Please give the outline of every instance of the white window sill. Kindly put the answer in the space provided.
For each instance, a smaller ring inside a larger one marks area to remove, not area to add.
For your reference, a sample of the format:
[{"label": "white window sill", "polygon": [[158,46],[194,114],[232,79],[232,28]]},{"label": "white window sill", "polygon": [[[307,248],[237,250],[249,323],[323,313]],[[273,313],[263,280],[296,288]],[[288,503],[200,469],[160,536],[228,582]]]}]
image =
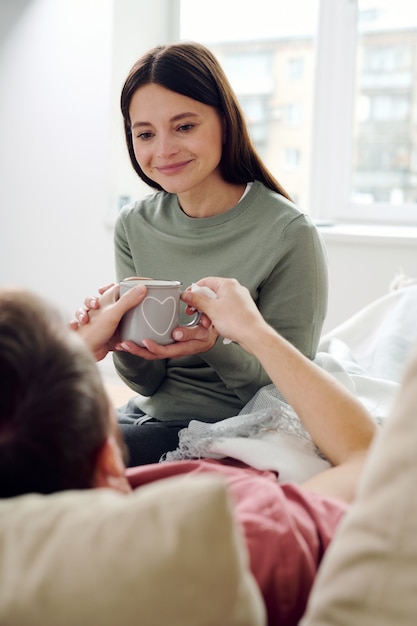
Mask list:
[{"label": "white window sill", "polygon": [[396,245],[400,243],[408,245],[417,246],[417,227],[413,226],[372,225],[366,224],[323,223],[318,221],[316,224],[325,241],[332,242],[366,243],[387,245],[391,244]]}]

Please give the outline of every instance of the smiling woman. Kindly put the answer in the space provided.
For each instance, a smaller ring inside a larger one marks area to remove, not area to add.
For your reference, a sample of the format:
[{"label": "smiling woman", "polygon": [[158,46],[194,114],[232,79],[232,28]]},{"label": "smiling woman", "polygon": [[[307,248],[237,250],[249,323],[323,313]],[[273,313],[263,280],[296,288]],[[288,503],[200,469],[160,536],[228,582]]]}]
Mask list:
[{"label": "smiling woman", "polygon": [[[292,201],[282,186],[268,170],[254,148],[238,101],[218,60],[206,47],[196,43],[177,43],[151,49],[134,64],[122,88],[121,103],[127,147],[132,165],[138,176],[153,189],[155,193],[122,208],[115,226],[115,248],[117,279],[134,276],[179,280],[185,287],[210,274],[235,278],[248,288],[266,320],[309,358],[315,355],[327,306],[327,267],[322,241],[312,222]],[[123,342],[121,351],[114,353],[115,366],[120,376],[138,395],[119,411],[119,420],[130,451],[130,464],[135,465],[156,461],[166,452],[177,447],[178,431],[194,419],[215,422],[237,414],[260,387],[271,381],[257,359],[235,344],[224,344],[204,315],[199,325],[181,329],[180,339],[173,330],[174,343],[162,346],[147,338],[141,347],[131,342]]]},{"label": "smiling woman", "polygon": [[[137,90],[132,98],[129,111],[131,120],[133,149],[136,160],[145,176],[157,183],[161,188],[170,193],[176,193],[182,210],[191,217],[207,217],[219,213],[236,204],[243,192],[243,184],[237,185],[224,184],[218,166],[221,160],[224,131],[223,120],[214,108],[155,84],[147,84]],[[216,189],[221,200],[217,203],[211,194],[207,194],[212,189]]]}]

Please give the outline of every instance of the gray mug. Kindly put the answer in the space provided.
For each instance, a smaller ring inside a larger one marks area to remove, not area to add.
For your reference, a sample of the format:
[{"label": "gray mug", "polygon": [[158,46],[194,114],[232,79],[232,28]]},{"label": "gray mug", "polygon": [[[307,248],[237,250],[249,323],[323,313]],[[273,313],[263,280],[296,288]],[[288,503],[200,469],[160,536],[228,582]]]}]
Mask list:
[{"label": "gray mug", "polygon": [[[134,286],[143,285],[147,286],[147,294],[141,303],[127,312],[123,317],[120,324],[120,336],[122,340],[129,340],[143,347],[143,339],[151,339],[161,345],[167,345],[175,342],[171,336],[174,329],[179,326],[180,308],[181,282],[176,280],[167,280],[136,278],[128,278],[120,282],[120,297]],[[191,322],[182,327],[192,327],[198,325],[202,314],[198,312]]]}]

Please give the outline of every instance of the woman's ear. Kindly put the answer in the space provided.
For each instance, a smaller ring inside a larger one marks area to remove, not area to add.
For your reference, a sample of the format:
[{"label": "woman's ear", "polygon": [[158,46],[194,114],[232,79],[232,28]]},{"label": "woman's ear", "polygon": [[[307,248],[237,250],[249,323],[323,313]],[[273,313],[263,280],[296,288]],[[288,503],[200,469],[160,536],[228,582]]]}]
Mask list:
[{"label": "woman's ear", "polygon": [[96,488],[109,488],[114,489],[123,493],[127,493],[131,492],[131,488],[125,474],[125,466],[123,460],[121,449],[113,435],[108,435],[104,443],[97,456],[93,485]]}]

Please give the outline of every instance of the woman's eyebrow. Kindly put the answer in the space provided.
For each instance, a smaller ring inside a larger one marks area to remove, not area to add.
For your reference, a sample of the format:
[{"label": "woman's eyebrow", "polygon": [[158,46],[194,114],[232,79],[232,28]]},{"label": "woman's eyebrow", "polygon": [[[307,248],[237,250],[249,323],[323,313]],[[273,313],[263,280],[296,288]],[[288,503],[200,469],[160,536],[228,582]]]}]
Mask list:
[{"label": "woman's eyebrow", "polygon": [[[194,117],[199,117],[199,114],[194,112],[183,112],[178,114],[171,117],[169,121],[172,122],[178,121],[185,118]],[[142,121],[137,121],[132,124],[132,128],[136,128],[146,126],[152,126],[152,122]]]},{"label": "woman's eyebrow", "polygon": [[180,120],[184,118],[191,117],[197,117],[199,116],[198,113],[192,112],[184,112],[179,114],[178,114],[169,119],[171,120],[169,121],[176,121]]}]

